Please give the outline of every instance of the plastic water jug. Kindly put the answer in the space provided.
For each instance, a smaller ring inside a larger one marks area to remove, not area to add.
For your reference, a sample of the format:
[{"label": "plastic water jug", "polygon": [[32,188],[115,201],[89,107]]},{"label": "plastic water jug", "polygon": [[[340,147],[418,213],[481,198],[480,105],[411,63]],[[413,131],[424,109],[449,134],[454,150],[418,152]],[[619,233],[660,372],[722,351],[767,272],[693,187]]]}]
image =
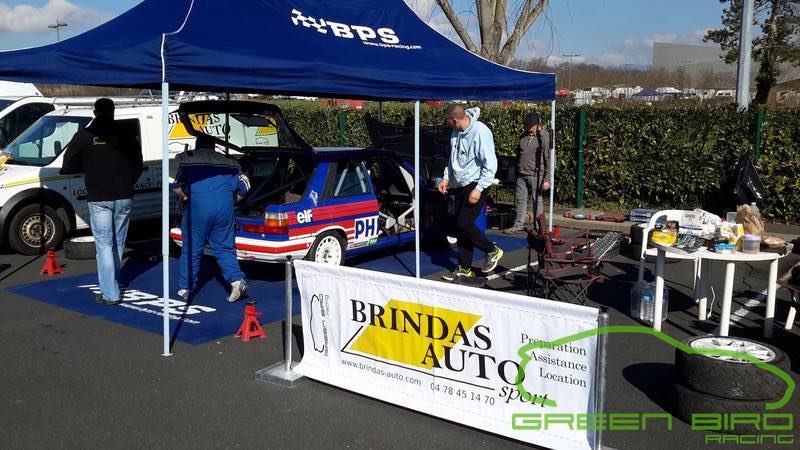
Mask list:
[{"label": "plastic water jug", "polygon": [[642,291],[647,284],[645,281],[639,281],[631,287],[630,302],[630,314],[632,318],[640,318],[640,314],[641,296]]},{"label": "plastic water jug", "polygon": [[[651,282],[642,287],[640,294],[639,319],[651,323],[654,321],[655,286],[655,282]],[[663,291],[663,295],[661,317],[662,322],[666,320],[668,315],[669,292],[665,285]]]}]

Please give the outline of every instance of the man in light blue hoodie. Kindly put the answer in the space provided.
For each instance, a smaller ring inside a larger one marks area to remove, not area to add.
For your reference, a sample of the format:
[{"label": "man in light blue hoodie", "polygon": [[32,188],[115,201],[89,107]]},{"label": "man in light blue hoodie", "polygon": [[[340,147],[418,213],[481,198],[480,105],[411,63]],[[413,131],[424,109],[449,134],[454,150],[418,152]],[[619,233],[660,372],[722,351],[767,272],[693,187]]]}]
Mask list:
[{"label": "man in light blue hoodie", "polygon": [[446,122],[453,130],[451,134],[451,149],[448,166],[444,170],[443,178],[437,189],[446,196],[449,188],[455,195],[455,212],[459,254],[459,265],[454,271],[443,275],[444,279],[450,281],[460,277],[470,277],[475,275],[471,269],[474,249],[476,246],[487,255],[482,270],[485,274],[494,270],[503,254],[502,250],[488,239],[475,225],[475,221],[484,207],[488,188],[493,183],[497,165],[492,131],[483,123],[478,121],[480,111],[478,107],[466,109],[461,105],[453,104],[446,109]]}]

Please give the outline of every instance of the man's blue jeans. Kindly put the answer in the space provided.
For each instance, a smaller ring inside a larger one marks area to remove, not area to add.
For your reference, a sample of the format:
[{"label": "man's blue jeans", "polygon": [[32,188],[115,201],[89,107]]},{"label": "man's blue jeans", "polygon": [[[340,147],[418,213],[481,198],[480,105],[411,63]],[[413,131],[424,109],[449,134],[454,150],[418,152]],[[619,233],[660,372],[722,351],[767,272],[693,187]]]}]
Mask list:
[{"label": "man's blue jeans", "polygon": [[133,199],[121,199],[123,200],[88,202],[92,233],[95,240],[96,250],[97,270],[100,288],[103,298],[107,300],[120,300],[118,281],[123,253],[128,230],[129,220]]}]

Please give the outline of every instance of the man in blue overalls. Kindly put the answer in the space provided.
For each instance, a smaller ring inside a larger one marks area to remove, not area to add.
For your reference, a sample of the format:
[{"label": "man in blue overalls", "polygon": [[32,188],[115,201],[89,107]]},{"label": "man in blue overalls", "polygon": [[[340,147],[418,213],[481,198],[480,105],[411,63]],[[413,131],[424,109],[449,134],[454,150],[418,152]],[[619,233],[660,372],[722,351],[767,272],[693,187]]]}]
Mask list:
[{"label": "man in blue overalls", "polygon": [[206,240],[220,267],[225,280],[230,283],[231,291],[227,301],[234,302],[246,293],[247,285],[236,258],[234,222],[234,203],[242,199],[249,190],[249,180],[240,171],[240,167],[236,159],[216,151],[214,139],[203,134],[196,141],[195,149],[182,152],[175,158],[179,165],[175,181],[171,188],[185,202],[181,226],[182,236],[182,253],[180,259],[180,271],[178,296],[185,300],[189,298],[196,287],[200,263]]}]

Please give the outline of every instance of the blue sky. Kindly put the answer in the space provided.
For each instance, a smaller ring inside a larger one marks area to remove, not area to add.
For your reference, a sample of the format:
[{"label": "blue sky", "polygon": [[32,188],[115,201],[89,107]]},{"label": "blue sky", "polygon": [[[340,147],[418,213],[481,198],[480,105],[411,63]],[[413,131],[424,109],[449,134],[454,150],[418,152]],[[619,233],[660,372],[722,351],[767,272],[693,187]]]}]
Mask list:
[{"label": "blue sky", "polygon": [[[700,44],[705,29],[719,27],[723,7],[718,0],[551,0],[547,13],[533,27],[517,54],[520,59],[530,56],[549,57],[551,62],[557,63],[564,59],[561,55],[573,52],[583,56],[574,60],[583,60],[604,65],[619,65],[628,64],[645,65],[651,62],[652,41]],[[137,4],[139,0],[0,0],[0,49],[6,49],[33,46],[54,42],[56,38],[55,32],[46,28],[58,19],[69,24],[61,29],[62,39],[79,33],[110,19]],[[435,28],[457,41],[457,37],[447,23],[433,0],[405,0]],[[467,0],[455,0],[455,11],[466,11],[462,15],[470,31],[476,34],[474,15],[474,3]]]}]

